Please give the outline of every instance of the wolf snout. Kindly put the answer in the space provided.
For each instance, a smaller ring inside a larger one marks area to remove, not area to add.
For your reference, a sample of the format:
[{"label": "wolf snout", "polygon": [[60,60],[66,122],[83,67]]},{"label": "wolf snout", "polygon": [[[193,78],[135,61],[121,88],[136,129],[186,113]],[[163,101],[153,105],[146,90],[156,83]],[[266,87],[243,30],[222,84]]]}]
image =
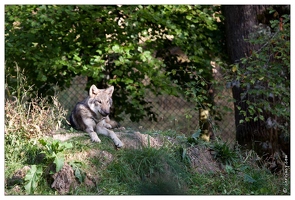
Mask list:
[{"label": "wolf snout", "polygon": [[110,114],[110,112],[105,110],[101,110],[100,114],[104,117]]}]

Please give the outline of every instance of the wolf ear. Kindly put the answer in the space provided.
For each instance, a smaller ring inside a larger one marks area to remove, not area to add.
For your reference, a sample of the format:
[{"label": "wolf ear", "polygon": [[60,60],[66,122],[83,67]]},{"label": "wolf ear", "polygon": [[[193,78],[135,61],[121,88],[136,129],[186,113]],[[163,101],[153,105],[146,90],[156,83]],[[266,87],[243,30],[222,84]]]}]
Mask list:
[{"label": "wolf ear", "polygon": [[95,85],[92,85],[90,88],[89,92],[89,96],[92,97],[93,97],[93,96],[98,94],[99,90]]},{"label": "wolf ear", "polygon": [[114,86],[110,86],[109,88],[105,89],[105,92],[110,96],[112,96],[112,94],[114,90]]}]

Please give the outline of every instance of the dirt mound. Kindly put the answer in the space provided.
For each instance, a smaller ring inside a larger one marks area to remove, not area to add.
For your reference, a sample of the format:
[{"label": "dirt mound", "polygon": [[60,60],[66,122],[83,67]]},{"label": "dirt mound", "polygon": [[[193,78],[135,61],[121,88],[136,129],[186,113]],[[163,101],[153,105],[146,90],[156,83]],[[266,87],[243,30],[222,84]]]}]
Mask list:
[{"label": "dirt mound", "polygon": [[[193,146],[186,149],[186,155],[189,159],[193,170],[198,173],[219,172],[222,170],[218,162],[216,162],[208,149],[204,147]],[[117,135],[124,144],[123,149],[139,149],[143,147],[160,148],[164,143],[165,138],[170,141],[170,139],[162,136],[151,136],[147,134],[143,134],[139,132],[134,132],[126,131],[121,129],[120,132],[116,132]],[[65,163],[64,167],[57,173],[52,176],[54,180],[51,186],[59,192],[59,194],[67,194],[70,190],[70,188],[75,187],[79,184],[75,178],[74,172],[70,165]],[[80,160],[82,161],[89,158],[96,158],[104,169],[110,163],[114,160],[114,155],[104,150],[94,149],[89,150],[81,152],[74,155],[69,155],[68,158],[70,160]],[[95,172],[90,168],[84,181],[84,183],[90,187],[94,187],[96,180],[99,181],[99,177],[96,177]],[[74,137],[84,136],[86,134],[80,133],[73,134],[68,133],[64,134],[57,134],[53,135],[53,138],[65,141]],[[172,142],[176,145],[178,142]]]},{"label": "dirt mound", "polygon": [[210,151],[206,148],[201,148],[197,146],[192,146],[194,147],[189,147],[187,150],[187,155],[189,158],[191,162],[191,166],[193,170],[199,173],[204,173],[213,172],[213,173],[222,171],[221,170],[221,167],[219,163],[215,160],[214,159]]},{"label": "dirt mound", "polygon": [[[125,131],[124,129],[120,129],[120,132],[116,132],[117,135],[124,144],[123,148],[132,149],[138,149],[144,147],[160,148],[163,145],[165,138],[170,141],[169,137],[152,136],[138,132]],[[210,152],[207,148],[203,148],[196,146],[187,148],[187,155],[190,159],[192,168],[196,171],[200,173],[209,172],[217,172],[221,169],[220,165],[213,157]],[[75,157],[77,160],[77,156],[81,158],[82,160],[88,157],[95,157],[103,162],[103,166],[105,166],[113,160],[113,155],[106,151],[94,150],[90,150],[90,151],[78,153],[80,156],[76,154]],[[84,133],[68,133],[64,134],[57,134],[53,135],[53,138],[58,139],[62,141],[65,141],[74,137],[84,136]],[[177,141],[172,142],[177,146]]]}]

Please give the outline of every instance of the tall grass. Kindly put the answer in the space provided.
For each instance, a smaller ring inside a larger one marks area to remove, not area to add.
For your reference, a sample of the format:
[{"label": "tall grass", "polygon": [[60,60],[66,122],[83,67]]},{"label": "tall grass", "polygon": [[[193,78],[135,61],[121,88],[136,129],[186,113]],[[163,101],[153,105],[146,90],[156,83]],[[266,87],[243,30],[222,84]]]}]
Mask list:
[{"label": "tall grass", "polygon": [[42,98],[37,96],[37,91],[32,91],[32,87],[26,85],[26,79],[24,75],[16,64],[17,76],[15,82],[17,82],[16,88],[10,87],[7,82],[5,88],[6,93],[5,102],[5,135],[16,134],[21,137],[30,138],[37,138],[46,135],[50,134],[52,131],[57,130],[61,127],[62,122],[65,118],[67,111],[63,109],[56,96],[52,96],[50,100],[48,97]]},{"label": "tall grass", "polygon": [[[38,159],[38,155],[41,151],[37,144],[38,139],[50,134],[61,127],[62,121],[65,120],[66,111],[61,106],[58,100],[55,96],[50,98],[45,98],[37,97],[37,91],[32,91],[31,87],[27,85],[26,79],[23,73],[16,64],[17,77],[14,77],[9,74],[6,74],[5,94],[5,118],[4,127],[5,133],[4,137],[5,151],[5,177],[11,176],[15,171],[26,165],[34,164]],[[16,87],[13,87],[7,83],[8,77],[11,81],[16,83]]]}]

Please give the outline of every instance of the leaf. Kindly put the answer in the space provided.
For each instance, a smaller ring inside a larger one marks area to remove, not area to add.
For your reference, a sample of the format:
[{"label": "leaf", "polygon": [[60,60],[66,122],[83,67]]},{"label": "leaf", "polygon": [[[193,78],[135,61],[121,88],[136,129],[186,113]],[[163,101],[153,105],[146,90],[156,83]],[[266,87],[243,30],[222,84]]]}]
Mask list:
[{"label": "leaf", "polygon": [[39,141],[42,146],[46,146],[47,142],[43,139],[39,139]]},{"label": "leaf", "polygon": [[197,132],[195,132],[192,136],[192,138],[197,139],[198,139],[201,133],[201,129],[198,129]]},{"label": "leaf", "polygon": [[59,172],[62,168],[64,164],[64,160],[63,155],[62,153],[60,153],[56,154],[56,155],[53,162],[54,163],[56,164],[56,172]]},{"label": "leaf", "polygon": [[191,15],[187,15],[186,18],[186,19],[191,20],[192,18],[192,16]]},{"label": "leaf", "polygon": [[62,143],[62,146],[66,147],[64,148],[67,149],[74,147],[73,146],[73,144],[71,143],[66,142]]},{"label": "leaf", "polygon": [[186,148],[183,148],[182,157],[182,159],[185,159],[187,151]]},{"label": "leaf", "polygon": [[74,56],[74,60],[79,61],[81,61],[81,59],[76,53]]},{"label": "leaf", "polygon": [[253,183],[257,181],[250,176],[251,175],[245,174],[244,177],[244,181],[249,183]]},{"label": "leaf", "polygon": [[71,167],[72,167],[75,172],[75,177],[79,179],[80,183],[81,183],[83,182],[85,177],[82,172],[79,168],[78,165],[82,164],[80,163],[82,162],[76,162],[70,161],[69,163]]},{"label": "leaf", "polygon": [[124,81],[126,85],[132,84],[133,82],[133,80],[131,79],[127,79]]},{"label": "leaf", "polygon": [[236,66],[235,64],[232,68],[232,72],[236,72],[238,68],[237,64]]},{"label": "leaf", "polygon": [[102,55],[102,51],[100,50],[96,50],[96,52],[100,55]]},{"label": "leaf", "polygon": [[78,167],[76,167],[75,170],[75,177],[78,178],[79,182],[82,183],[83,182],[83,178],[81,173]]},{"label": "leaf", "polygon": [[113,46],[112,49],[114,52],[115,53],[119,53],[120,48],[118,44],[117,44]]},{"label": "leaf", "polygon": [[259,115],[260,120],[264,121],[265,119],[263,115]]},{"label": "leaf", "polygon": [[225,168],[226,172],[229,173],[235,172],[234,171],[234,170],[232,166],[230,165],[226,165]]},{"label": "leaf", "polygon": [[40,179],[41,175],[43,174],[42,167],[40,166],[32,165],[30,170],[28,172],[25,177],[25,181],[28,181],[28,183],[24,186],[27,194],[32,194],[33,192],[36,188]]}]

